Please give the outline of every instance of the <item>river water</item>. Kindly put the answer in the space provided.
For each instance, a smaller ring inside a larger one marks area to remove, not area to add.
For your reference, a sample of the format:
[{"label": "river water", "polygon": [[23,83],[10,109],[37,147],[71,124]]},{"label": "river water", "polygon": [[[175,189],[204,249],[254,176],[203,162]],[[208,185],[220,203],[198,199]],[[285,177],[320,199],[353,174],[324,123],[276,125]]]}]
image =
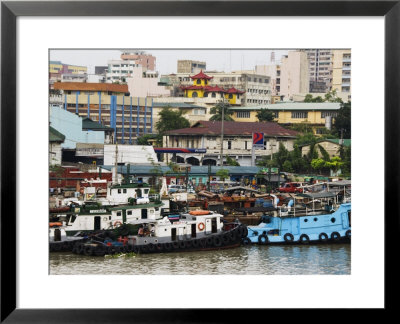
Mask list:
[{"label": "river water", "polygon": [[351,275],[351,244],[324,244],[322,245],[296,245],[264,246],[254,245],[225,250],[155,254],[148,254],[132,256],[110,257],[94,257],[78,255],[69,252],[57,253],[50,253],[50,275],[57,275],[147,275],[261,275]]}]

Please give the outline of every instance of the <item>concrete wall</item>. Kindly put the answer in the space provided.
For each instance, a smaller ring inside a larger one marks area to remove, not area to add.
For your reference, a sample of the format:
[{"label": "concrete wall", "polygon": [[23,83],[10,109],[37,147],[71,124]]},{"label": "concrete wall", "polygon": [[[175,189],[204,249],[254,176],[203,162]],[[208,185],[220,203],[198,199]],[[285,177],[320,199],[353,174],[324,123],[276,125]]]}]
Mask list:
[{"label": "concrete wall", "polygon": [[[335,156],[339,156],[339,150],[341,146],[338,144],[326,141],[325,142],[321,142],[316,145],[321,145],[327,152],[331,158]],[[309,153],[310,149],[310,145],[308,145],[302,147],[302,156],[306,155]],[[317,149],[319,157],[322,157],[322,155],[319,149]]]},{"label": "concrete wall", "polygon": [[[151,164],[151,160],[155,163],[159,162],[152,146],[126,145],[118,145],[118,151],[117,162],[127,164],[125,163],[136,164]],[[104,165],[115,165],[116,145],[104,145]],[[130,172],[135,172],[132,168]]]},{"label": "concrete wall", "polygon": [[[207,152],[203,154],[192,154],[176,155],[185,159],[186,163],[188,158],[193,157],[199,160],[201,165],[203,160],[208,159],[219,161],[221,145],[221,139],[219,135],[213,136],[196,136],[170,135],[163,138],[165,147],[194,148],[203,148],[207,149]],[[225,136],[223,143],[223,153],[224,157],[227,155],[238,161],[241,166],[251,166],[252,138],[251,136]],[[294,139],[290,138],[285,138],[265,137],[266,149],[255,150],[258,157],[268,156],[272,153],[276,153],[279,149],[279,143],[282,143],[289,151],[293,150],[294,144]],[[168,154],[169,162],[171,159],[173,154]]]},{"label": "concrete wall", "polygon": [[49,165],[61,165],[62,159],[61,143],[50,143],[49,146]]},{"label": "concrete wall", "polygon": [[170,90],[163,86],[158,86],[158,82],[160,81],[160,76],[154,77],[144,77],[142,73],[146,70],[142,67],[133,67],[133,76],[126,79],[129,91],[131,96],[136,97],[166,97],[170,96]]},{"label": "concrete wall", "polygon": [[76,115],[58,107],[52,107],[50,110],[50,125],[66,137],[64,143],[60,144],[62,148],[75,149],[76,147],[76,143],[97,143],[104,144],[105,136],[104,131],[82,131],[82,118]]},{"label": "concrete wall", "polygon": [[308,65],[307,54],[303,52],[295,51],[290,51],[287,57],[283,57],[281,65],[280,86],[280,94],[286,97],[286,99],[290,99],[294,94],[309,93],[309,78]]}]

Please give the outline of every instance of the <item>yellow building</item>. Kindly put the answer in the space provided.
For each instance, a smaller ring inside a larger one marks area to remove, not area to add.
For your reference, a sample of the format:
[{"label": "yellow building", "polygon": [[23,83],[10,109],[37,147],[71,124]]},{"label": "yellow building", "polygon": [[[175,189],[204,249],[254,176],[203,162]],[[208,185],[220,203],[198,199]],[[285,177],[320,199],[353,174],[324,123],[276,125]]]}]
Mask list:
[{"label": "yellow building", "polygon": [[65,64],[59,61],[50,61],[49,66],[49,73],[72,74],[82,74],[87,73],[87,68],[88,67]]},{"label": "yellow building", "polygon": [[280,124],[286,125],[301,124],[309,124],[312,128],[315,134],[322,134],[325,130],[325,128],[330,128],[333,120],[337,115],[340,108],[340,103],[313,103],[292,102],[288,103],[278,103],[269,105],[242,107],[231,107],[230,109],[234,111],[232,117],[235,121],[242,122],[258,122],[257,113],[262,109],[267,109],[274,113],[274,121]]},{"label": "yellow building", "polygon": [[240,105],[241,103],[240,97],[244,92],[237,89],[233,87],[227,90],[222,88],[217,85],[213,86],[210,86],[210,81],[213,77],[208,76],[201,71],[201,72],[194,76],[189,77],[193,80],[193,85],[180,88],[184,91],[185,97],[190,98],[219,98],[223,100],[227,100],[230,105]]}]

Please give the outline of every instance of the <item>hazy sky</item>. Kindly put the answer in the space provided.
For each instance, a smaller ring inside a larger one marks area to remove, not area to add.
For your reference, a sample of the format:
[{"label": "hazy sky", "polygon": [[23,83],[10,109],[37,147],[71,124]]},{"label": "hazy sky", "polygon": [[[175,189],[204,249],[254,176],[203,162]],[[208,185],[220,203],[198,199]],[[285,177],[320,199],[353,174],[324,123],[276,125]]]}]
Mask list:
[{"label": "hazy sky", "polygon": [[[201,49],[191,50],[162,50],[142,49],[146,52],[151,54],[156,57],[156,70],[162,74],[177,73],[177,60],[184,59],[205,61],[207,65],[207,70],[213,70],[229,72],[233,70],[253,70],[256,65],[270,64],[271,51],[275,51],[275,61],[279,61],[282,55],[287,54],[288,50],[258,50],[260,49],[253,50],[249,49],[241,50],[205,50]],[[116,59],[120,59],[121,50],[95,50],[50,50],[50,60],[59,61],[67,64],[87,66],[89,73],[94,73],[94,66],[106,66],[108,60]]]}]

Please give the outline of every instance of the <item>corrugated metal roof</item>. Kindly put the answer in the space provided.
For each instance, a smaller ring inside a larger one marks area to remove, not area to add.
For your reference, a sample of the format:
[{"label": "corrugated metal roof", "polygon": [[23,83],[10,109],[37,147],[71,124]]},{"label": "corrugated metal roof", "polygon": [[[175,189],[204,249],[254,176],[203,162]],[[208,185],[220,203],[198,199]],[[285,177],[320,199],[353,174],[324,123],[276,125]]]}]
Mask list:
[{"label": "corrugated metal roof", "polygon": [[66,136],[59,132],[55,129],[53,127],[49,126],[49,142],[64,142]]},{"label": "corrugated metal roof", "polygon": [[[347,146],[345,147],[351,146],[351,139],[343,139],[343,146]],[[340,139],[327,139],[324,141],[334,142],[332,143],[338,144],[340,143]]]},{"label": "corrugated metal roof", "polygon": [[[264,133],[265,136],[290,137],[297,137],[298,132],[293,130],[287,129],[274,122],[240,122],[224,121],[224,135],[250,135],[254,132]],[[173,135],[194,135],[198,134],[201,135],[205,134],[212,135],[221,135],[221,121],[199,121],[191,127],[182,129],[168,131],[166,134]]]},{"label": "corrugated metal roof", "polygon": [[181,108],[206,108],[204,107],[187,103],[177,102],[168,102],[164,103],[160,102],[154,102],[153,105],[153,107],[162,107]]},{"label": "corrugated metal roof", "polygon": [[277,110],[309,110],[307,111],[314,110],[339,110],[342,104],[338,103],[332,103],[328,102],[318,103],[310,103],[293,102],[289,103],[282,103],[268,104],[256,106],[230,107],[230,110],[240,111],[241,110],[256,110],[267,109],[276,111]]},{"label": "corrugated metal roof", "polygon": [[[130,165],[130,175],[148,175],[154,173],[156,169],[160,169],[162,173],[174,174],[169,166],[159,166],[159,167],[151,165]],[[258,173],[261,167],[253,166],[223,166],[222,169],[227,169],[230,175],[253,175]],[[208,166],[190,166],[191,169],[188,173],[191,175],[208,175]],[[127,166],[118,166],[118,173],[125,174],[127,173]],[[222,168],[220,166],[211,166],[211,174],[214,175]],[[100,167],[110,171],[112,170],[113,166],[109,165],[105,165]],[[185,174],[184,170],[181,174]]]},{"label": "corrugated metal roof", "polygon": [[115,84],[105,83],[92,83],[72,82],[58,82],[54,83],[54,89],[59,90],[83,91],[107,91],[124,93],[128,93],[128,86],[126,85]]},{"label": "corrugated metal roof", "polygon": [[111,128],[97,122],[95,122],[89,118],[84,118],[82,122],[82,129],[85,130],[89,130],[106,131],[110,131],[114,129],[112,128]]}]

